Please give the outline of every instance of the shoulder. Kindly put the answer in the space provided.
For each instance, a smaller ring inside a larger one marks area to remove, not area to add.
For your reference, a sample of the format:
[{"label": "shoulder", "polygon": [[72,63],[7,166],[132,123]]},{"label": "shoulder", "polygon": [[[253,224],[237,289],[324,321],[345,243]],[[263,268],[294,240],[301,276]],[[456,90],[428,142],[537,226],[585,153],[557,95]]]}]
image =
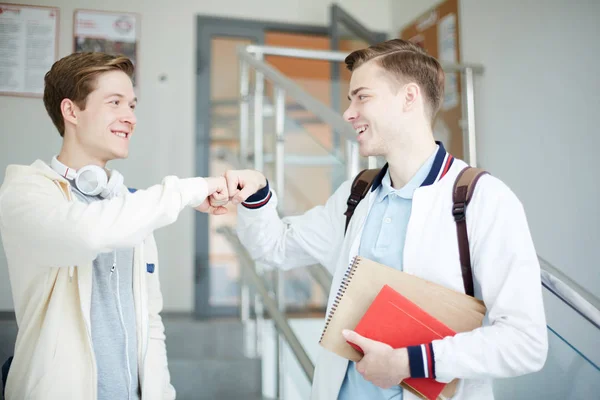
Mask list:
[{"label": "shoulder", "polygon": [[510,187],[503,181],[489,172],[481,177],[475,188],[473,196],[473,201],[481,201],[499,203],[508,203],[513,206],[521,206],[521,203],[518,197]]},{"label": "shoulder", "polygon": [[[514,228],[526,221],[526,217],[524,207],[520,200],[513,190],[501,179],[489,173],[482,176],[477,183],[470,203],[467,209],[476,225],[482,224],[485,226],[490,225],[500,225],[508,227],[510,224]],[[507,225],[508,221],[512,221]]]},{"label": "shoulder", "polygon": [[[518,197],[504,181],[494,175],[492,171],[487,170],[484,168],[480,167],[478,168],[485,172],[478,180],[475,186],[471,202],[487,201],[486,202],[492,201],[496,202],[500,200],[520,203]],[[469,166],[467,163],[459,159],[455,159],[451,169],[448,172],[447,177],[448,181],[446,182],[448,186],[453,187],[461,171]]]},{"label": "shoulder", "polygon": [[0,187],[0,198],[12,194],[17,194],[25,199],[31,195],[40,194],[47,194],[49,193],[58,194],[58,186],[54,180],[46,176],[38,174],[27,174],[29,175],[10,176],[6,176]]},{"label": "shoulder", "polygon": [[335,191],[329,199],[329,201],[336,200],[334,201],[339,201],[344,200],[344,202],[346,201],[351,192],[351,188],[354,181],[355,177],[350,178],[352,179],[348,179],[342,182]]},{"label": "shoulder", "polygon": [[[485,173],[477,181],[468,207],[467,208],[469,214],[488,215],[505,214],[515,211],[522,212],[523,206],[514,191],[502,180],[494,175],[493,172],[480,167]],[[462,170],[467,168],[468,164],[461,160],[455,159],[454,163],[444,179],[446,182],[442,185],[448,192],[452,192],[457,179]]]},{"label": "shoulder", "polygon": [[4,178],[0,190],[6,191],[20,185],[30,185],[44,187],[49,185],[53,185],[53,180],[66,181],[46,164],[46,163],[40,160],[37,160],[29,165],[11,164],[7,166],[4,174]]}]

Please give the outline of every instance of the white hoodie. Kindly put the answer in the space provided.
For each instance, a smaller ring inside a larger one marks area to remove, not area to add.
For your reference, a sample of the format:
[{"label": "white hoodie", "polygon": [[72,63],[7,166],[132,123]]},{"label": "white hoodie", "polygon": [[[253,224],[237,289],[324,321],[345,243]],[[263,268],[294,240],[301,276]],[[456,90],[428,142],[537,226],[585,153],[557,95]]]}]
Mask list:
[{"label": "white hoodie", "polygon": [[97,374],[90,333],[90,308],[92,281],[92,263],[99,253],[125,247],[134,247],[134,293],[137,331],[139,378],[143,399],[175,399],[175,391],[170,382],[165,345],[164,327],[159,313],[162,309],[157,250],[152,231],[174,222],[185,206],[198,206],[207,197],[207,182],[202,178],[188,178],[166,177],[162,183],[132,194],[123,186],[123,195],[112,199],[85,204],[71,197],[69,183],[42,161],[38,160],[30,166],[9,165],[0,192],[0,231],[7,259],[17,322],[19,329],[5,394],[7,400],[25,399],[96,400]]}]

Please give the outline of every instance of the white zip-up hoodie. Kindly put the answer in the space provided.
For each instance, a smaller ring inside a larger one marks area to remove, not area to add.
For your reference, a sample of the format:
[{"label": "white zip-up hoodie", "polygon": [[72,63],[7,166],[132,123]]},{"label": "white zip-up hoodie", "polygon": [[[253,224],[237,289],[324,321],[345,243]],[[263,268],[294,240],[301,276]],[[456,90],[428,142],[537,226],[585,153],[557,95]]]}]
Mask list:
[{"label": "white zip-up hoodie", "polygon": [[123,196],[86,204],[71,197],[69,182],[59,175],[44,162],[39,160],[28,166],[9,165],[0,192],[0,231],[7,259],[18,327],[14,356],[8,377],[5,396],[7,400],[84,400],[95,400],[97,396],[97,373],[90,331],[90,309],[93,261],[99,253],[127,247],[134,247],[134,294],[138,351],[139,380],[143,399],[162,400],[175,398],[175,391],[170,382],[165,343],[164,326],[161,319],[162,301],[159,278],[158,257],[153,231],[174,222],[184,207],[200,205],[207,195],[207,182],[202,178],[188,178],[166,177],[161,184],[131,193],[123,186]]},{"label": "white zip-up hoodie", "polygon": [[[522,205],[512,191],[497,178],[486,174],[479,180],[466,214],[474,281],[475,296],[484,301],[487,311],[483,327],[433,342],[435,379],[447,383],[456,378],[461,379],[454,399],[467,400],[493,400],[492,379],[512,377],[538,371],[545,363],[548,345],[540,277],[540,269]],[[274,191],[263,190],[238,207],[238,236],[254,259],[277,268],[288,269],[320,263],[332,273],[333,278],[327,306],[328,315],[350,261],[357,255],[366,218],[376,196],[382,175],[374,181],[373,189],[357,207],[345,235],[345,213],[352,180],[344,182],[323,206],[318,206],[299,216],[280,219],[277,212],[277,197]],[[415,189],[404,249],[403,271],[464,293],[458,246],[456,226],[452,213],[452,190],[455,178],[467,164],[457,158],[453,162],[441,145],[430,173],[432,183]],[[315,400],[331,400],[337,398],[348,364],[347,360],[322,348],[316,363],[311,398]],[[405,400],[418,399],[413,393],[404,390]]]}]

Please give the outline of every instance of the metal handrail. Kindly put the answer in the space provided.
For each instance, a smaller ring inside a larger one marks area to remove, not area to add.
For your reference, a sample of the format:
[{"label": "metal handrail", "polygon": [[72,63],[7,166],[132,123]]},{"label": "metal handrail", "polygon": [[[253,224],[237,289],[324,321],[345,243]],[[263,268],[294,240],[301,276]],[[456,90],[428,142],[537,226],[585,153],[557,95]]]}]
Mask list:
[{"label": "metal handrail", "polygon": [[310,274],[323,290],[327,297],[328,296],[332,283],[332,276],[330,272],[326,268],[320,264],[316,264],[309,267],[308,266],[308,270]]},{"label": "metal handrail", "polygon": [[[238,45],[238,55],[241,60],[261,72],[263,76],[285,91],[287,95],[294,98],[298,103],[318,117],[325,123],[331,126],[337,131],[344,135],[347,140],[356,141],[356,134],[353,128],[336,112],[319,100],[313,97],[297,84],[279,71],[267,63],[256,58],[253,54],[249,52],[249,48],[256,52],[260,47],[261,49],[265,46],[256,46]],[[296,51],[301,49],[292,49]]]},{"label": "metal handrail", "polygon": [[600,300],[586,290],[546,260],[538,256],[542,270],[541,275],[542,285],[567,305],[600,330]]},{"label": "metal handrail", "polygon": [[[348,53],[331,51],[254,45],[239,45],[237,51],[241,68],[241,87],[242,105],[240,111],[241,120],[240,131],[241,140],[240,149],[240,155],[246,156],[248,128],[247,121],[249,86],[249,65],[256,70],[256,91],[261,98],[255,106],[255,153],[262,148],[262,118],[257,117],[262,111],[264,79],[268,79],[280,90],[296,100],[301,105],[331,127],[346,140],[348,155],[347,168],[350,175],[354,175],[359,172],[358,145],[354,129],[343,118],[340,114],[309,94],[302,88],[264,60],[264,55],[270,55],[340,62]],[[440,63],[445,72],[460,72],[463,76],[463,82],[465,97],[465,144],[468,163],[472,166],[477,167],[475,116],[474,108],[475,100],[474,76],[483,73],[484,69],[482,65],[469,63],[462,64],[448,63]],[[369,168],[374,168],[375,162],[374,157],[369,157]],[[262,166],[262,153],[257,164]]]},{"label": "metal handrail", "polygon": [[[239,58],[261,72],[265,78],[269,79],[305,108],[317,116],[323,121],[345,135],[348,140],[356,141],[355,131],[350,126],[339,114],[326,105],[309,94],[297,84],[284,75],[278,70],[262,60],[257,59],[256,54],[263,56],[269,55],[329,61],[343,62],[348,53],[342,52],[270,46],[250,45],[239,45],[237,50]],[[468,63],[464,64],[450,63],[440,63],[445,72],[463,72],[470,71],[479,74],[484,72],[484,67],[479,64]]]},{"label": "metal handrail", "polygon": [[314,374],[314,365],[283,314],[278,308],[276,301],[271,297],[263,279],[259,276],[254,267],[254,262],[241,243],[234,231],[231,227],[218,227],[217,232],[225,236],[235,249],[240,260],[240,264],[244,269],[245,276],[248,277],[256,290],[261,296],[265,307],[272,318],[276,328],[279,332],[284,337],[306,376],[312,382]]},{"label": "metal handrail", "polygon": [[[317,60],[337,62],[343,62],[349,53],[337,51],[303,49],[297,48],[257,45],[246,45],[245,48],[247,52],[254,54],[270,55],[277,56]],[[484,65],[472,63],[452,63],[439,61],[445,72],[463,72],[469,69],[476,73],[484,73]]]}]

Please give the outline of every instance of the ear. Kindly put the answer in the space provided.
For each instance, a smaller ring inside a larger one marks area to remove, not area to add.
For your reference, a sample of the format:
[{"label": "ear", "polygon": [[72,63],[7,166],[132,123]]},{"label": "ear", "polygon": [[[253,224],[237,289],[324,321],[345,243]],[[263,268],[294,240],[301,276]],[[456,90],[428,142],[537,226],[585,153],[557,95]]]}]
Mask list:
[{"label": "ear", "polygon": [[77,125],[78,119],[78,115],[79,107],[71,100],[66,98],[62,100],[60,107],[62,115],[66,123],[68,122],[74,125]]},{"label": "ear", "polygon": [[414,108],[420,95],[421,95],[420,91],[420,87],[415,83],[412,82],[405,85],[404,92],[404,111],[410,110]]}]

